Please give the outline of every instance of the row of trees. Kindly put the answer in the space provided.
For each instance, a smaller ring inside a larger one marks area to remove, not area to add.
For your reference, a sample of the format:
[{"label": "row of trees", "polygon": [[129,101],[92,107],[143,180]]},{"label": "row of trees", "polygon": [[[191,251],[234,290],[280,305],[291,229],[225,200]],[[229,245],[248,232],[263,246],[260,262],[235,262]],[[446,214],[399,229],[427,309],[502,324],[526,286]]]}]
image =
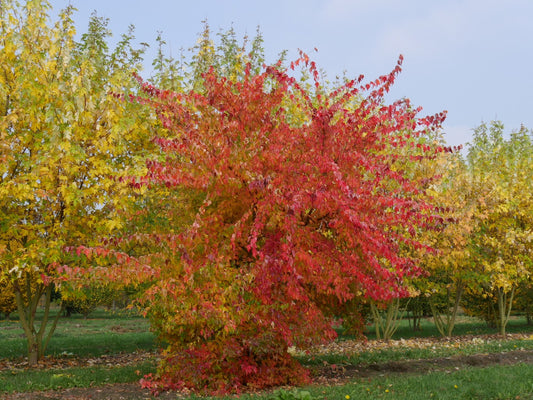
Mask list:
[{"label": "row of trees", "polygon": [[[99,284],[87,285],[80,290],[73,292],[60,293],[62,291],[54,291],[51,296],[53,302],[60,303],[64,316],[69,317],[73,314],[81,314],[85,319],[99,307],[104,307],[109,310],[120,311],[125,310],[130,304],[136,293],[129,288],[124,288],[118,291],[115,285],[101,283]],[[10,316],[17,311],[17,303],[14,288],[7,282],[0,284],[0,318],[10,319]],[[28,302],[27,297],[23,296],[23,301]]]},{"label": "row of trees", "polygon": [[[531,132],[523,127],[506,138],[503,125],[496,121],[488,125],[484,123],[475,129],[465,160],[460,157],[454,157],[441,183],[433,188],[433,195],[447,211],[450,222],[431,239],[431,245],[441,250],[436,256],[423,259],[426,269],[432,275],[419,286],[422,291],[430,295],[434,315],[445,315],[444,319],[436,318],[442,334],[451,335],[458,307],[464,294],[466,311],[484,318],[498,327],[500,334],[504,335],[516,292],[520,287],[522,302],[528,297],[531,290],[533,223],[532,193],[533,175],[533,145]],[[438,301],[439,297],[432,294],[440,294],[442,300]]]},{"label": "row of trees", "polygon": [[[530,131],[523,129],[506,138],[500,123],[477,127],[466,159],[445,145],[439,129],[446,113],[425,117],[406,98],[388,105],[383,98],[401,69],[401,58],[392,73],[369,82],[359,79],[330,83],[305,53],[293,63],[279,62],[265,67],[261,35],[239,42],[232,30],[220,34],[216,45],[206,25],[189,59],[166,58],[161,37],[152,77],[145,83],[138,75],[145,47],[135,48],[133,30],[124,35],[114,49],[108,49],[106,20],[93,15],[87,32],[76,41],[71,8],[62,11],[56,24],[50,24],[47,1],[32,0],[19,7],[14,1],[2,0],[0,10],[0,250],[1,284],[12,288],[27,339],[30,363],[40,360],[59,317],[48,325],[54,286],[66,298],[75,297],[84,287],[101,284],[142,288],[138,302],[157,334],[169,344],[157,375],[144,380],[144,384],[155,389],[184,388],[212,392],[226,392],[306,381],[309,375],[286,351],[293,344],[304,348],[334,338],[331,322],[340,317],[355,329],[363,327],[363,308],[368,305],[377,319],[385,310],[396,313],[400,298],[421,296],[428,301],[442,334],[451,335],[460,300],[475,297],[496,305],[493,316],[503,334],[517,289],[527,291],[531,266],[531,202],[532,144]],[[35,318],[39,301],[45,296],[44,319],[39,325]]]}]

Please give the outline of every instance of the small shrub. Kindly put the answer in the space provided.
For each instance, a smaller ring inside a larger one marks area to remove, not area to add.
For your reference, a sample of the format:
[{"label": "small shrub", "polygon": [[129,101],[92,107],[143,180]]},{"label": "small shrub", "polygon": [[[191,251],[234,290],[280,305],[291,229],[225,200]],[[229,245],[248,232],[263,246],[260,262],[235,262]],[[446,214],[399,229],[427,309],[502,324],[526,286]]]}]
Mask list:
[{"label": "small shrub", "polygon": [[468,289],[464,293],[461,304],[464,311],[467,315],[479,318],[485,321],[489,328],[497,328],[497,306],[498,308],[497,300],[492,293],[486,290],[482,289],[479,292]]},{"label": "small shrub", "polygon": [[98,284],[100,285],[93,285],[85,287],[79,291],[71,292],[62,296],[62,298],[65,308],[66,315],[68,318],[71,314],[76,313],[82,314],[85,318],[99,306],[111,303],[121,292],[108,285]]}]

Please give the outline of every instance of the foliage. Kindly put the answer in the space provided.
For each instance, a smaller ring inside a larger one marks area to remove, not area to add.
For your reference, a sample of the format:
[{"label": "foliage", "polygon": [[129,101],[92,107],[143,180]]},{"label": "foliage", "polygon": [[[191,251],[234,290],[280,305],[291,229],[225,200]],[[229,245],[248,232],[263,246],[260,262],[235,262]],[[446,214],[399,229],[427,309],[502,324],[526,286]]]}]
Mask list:
[{"label": "foliage", "polygon": [[404,307],[407,313],[407,317],[411,326],[412,323],[412,328],[414,332],[421,331],[422,327],[421,323],[422,319],[431,315],[431,307],[428,298],[425,294],[419,294],[401,301],[405,302]]},{"label": "foliage", "polygon": [[245,75],[245,71],[248,65],[254,75],[259,73],[265,61],[262,32],[258,28],[255,36],[251,40],[248,36],[244,36],[243,40],[239,41],[233,27],[225,31],[221,29],[217,34],[217,39],[214,39],[209,24],[204,20],[202,31],[199,35],[196,44],[189,49],[189,58],[183,51],[178,59],[164,54],[166,42],[160,32],[157,38],[158,50],[157,55],[152,64],[154,71],[148,82],[159,88],[180,92],[192,90],[199,92],[203,91],[203,74],[208,72],[211,67],[220,75],[232,81],[242,80]]},{"label": "foliage", "polygon": [[475,194],[470,185],[469,175],[463,159],[460,154],[456,153],[441,158],[438,163],[443,178],[429,190],[436,205],[442,210],[443,218],[441,229],[426,232],[426,239],[428,244],[437,250],[435,253],[427,253],[422,256],[422,260],[424,267],[430,274],[416,281],[417,288],[427,297],[436,326],[442,336],[451,336],[453,331],[463,292],[467,286],[478,284],[475,274],[475,264],[471,256],[470,241],[474,223],[473,221]]},{"label": "foliage", "polygon": [[69,292],[66,296],[62,296],[62,300],[68,317],[73,313],[77,313],[82,314],[85,318],[99,306],[110,304],[121,294],[114,286],[107,284],[90,284],[75,292]]},{"label": "foliage", "polygon": [[12,287],[10,287],[9,283],[0,283],[0,314],[4,314],[5,318],[9,319],[10,314],[14,312],[17,308],[15,295]]},{"label": "foliage", "polygon": [[533,224],[533,141],[530,132],[524,128],[512,133],[507,140],[504,136],[504,127],[499,121],[493,121],[489,126],[482,124],[474,132],[473,141],[468,152],[468,168],[470,175],[472,192],[476,193],[474,219],[474,229],[470,238],[472,256],[475,261],[479,292],[485,298],[495,300],[497,305],[495,310],[496,322],[501,334],[505,335],[505,328],[511,312],[515,291],[521,282],[529,280],[533,265],[533,232],[531,228]]},{"label": "foliage", "polygon": [[[4,283],[0,284],[0,312],[3,312],[8,319],[10,314],[17,311],[17,301],[15,289],[12,282],[6,279]],[[34,274],[32,279],[30,280],[30,284],[23,289],[25,289],[20,295],[21,300],[24,307],[28,307],[30,305],[29,303],[39,288],[39,285],[36,283],[37,279]]]},{"label": "foliage", "polygon": [[338,317],[336,322],[342,326],[342,335],[351,335],[364,340],[364,333],[365,328],[370,322],[372,318],[369,301],[362,296],[354,296],[354,297],[346,301],[341,304],[337,304],[335,310],[327,310],[324,312]]},{"label": "foliage", "polygon": [[392,73],[367,84],[355,79],[332,91],[321,85],[315,64],[304,55],[291,68],[301,65],[313,78],[313,85],[301,85],[281,66],[267,67],[257,75],[246,67],[244,77],[236,81],[218,75],[214,67],[203,74],[202,90],[178,93],[142,85],[150,99],[139,99],[153,107],[169,136],[156,138],[166,158],[149,160],[147,180],[152,190],[171,188],[187,201],[169,204],[171,215],[194,216],[189,224],[160,234],[141,234],[127,238],[152,251],[151,265],[160,267],[160,275],[145,299],[146,310],[157,333],[170,344],[157,377],[144,385],[159,388],[182,388],[219,393],[307,381],[307,376],[287,354],[288,346],[305,347],[335,337],[328,311],[358,295],[385,302],[408,294],[404,279],[420,273],[413,260],[401,251],[406,246],[425,247],[416,240],[417,230],[431,229],[439,218],[432,206],[422,198],[421,182],[405,173],[404,165],[446,151],[443,147],[417,143],[414,139],[438,128],[445,114],[422,118],[406,99],[385,106],[383,98],[400,70],[399,64]]},{"label": "foliage", "polygon": [[[170,344],[158,374],[143,382],[154,389],[181,388],[221,393],[308,381],[308,373],[289,356],[289,346],[308,347],[335,337],[331,322],[340,317],[356,336],[360,334],[370,311],[378,323],[383,315],[375,305],[389,305],[384,334],[391,337],[400,305],[430,306],[440,334],[451,336],[459,307],[496,325],[504,335],[514,302],[527,314],[532,266],[533,147],[531,133],[523,128],[506,138],[498,121],[476,128],[466,161],[444,146],[438,132],[445,113],[422,119],[406,99],[387,105],[383,99],[399,72],[401,61],[392,73],[365,84],[361,78],[333,87],[320,81],[317,66],[305,55],[286,69],[281,62],[265,68],[261,34],[239,43],[233,28],[213,40],[207,23],[190,60],[164,57],[162,36],[152,78],[140,94],[132,72],[138,68],[144,50],[132,48],[132,28],[112,52],[107,47],[107,21],[93,15],[87,33],[76,43],[70,8],[65,9],[54,26],[50,26],[47,1],[28,1],[23,7],[12,1],[1,1],[0,50],[0,280],[7,289],[1,291],[0,306],[11,313],[14,299],[26,334],[31,363],[43,355],[56,323],[46,332],[55,281],[67,300],[85,313],[111,295],[101,281],[146,282],[143,304],[159,337]],[[38,303],[44,298],[45,316],[37,327],[35,318]],[[414,287],[421,293],[412,303],[401,303]],[[67,282],[83,269],[85,279],[71,282]],[[301,79],[294,79],[296,67],[301,67]]]},{"label": "foliage", "polygon": [[436,325],[443,336],[451,336],[460,304],[472,315],[476,315],[499,327],[500,333],[505,335],[505,327],[510,314],[516,289],[524,280],[528,280],[531,269],[531,214],[532,194],[531,187],[531,154],[532,146],[531,135],[525,128],[513,133],[506,139],[503,132],[503,125],[495,120],[489,125],[483,124],[475,130],[466,161],[459,155],[447,157],[444,179],[429,191],[444,212],[443,229],[427,232],[428,244],[438,250],[436,254],[426,253],[422,260],[431,277],[417,280],[417,287],[428,295]]},{"label": "foliage", "polygon": [[467,289],[463,296],[461,304],[462,308],[467,315],[479,318],[486,322],[488,327],[493,328],[497,328],[497,321],[498,317],[497,310],[498,305],[493,293],[490,291],[479,289],[475,290]]},{"label": "foliage", "polygon": [[528,325],[532,324],[533,310],[533,287],[530,280],[521,283],[517,289],[514,300],[514,304],[513,306],[515,311],[524,313],[526,317]]},{"label": "foliage", "polygon": [[[0,275],[11,282],[18,303],[18,313],[28,341],[28,355],[32,364],[41,358],[58,321],[48,324],[49,307],[53,289],[50,282],[75,260],[64,248],[97,243],[100,237],[112,234],[121,226],[119,210],[123,209],[131,194],[121,176],[137,176],[143,172],[142,153],[149,150],[147,130],[142,124],[144,113],[138,104],[124,101],[109,94],[113,90],[128,94],[137,86],[130,72],[139,65],[141,52],[131,48],[132,31],[125,35],[111,54],[106,43],[109,34],[106,21],[93,14],[87,32],[76,43],[71,6],[62,11],[56,23],[52,24],[48,15],[50,4],[46,1],[28,1],[22,6],[11,0],[3,0],[0,9],[0,161]],[[36,310],[41,297],[45,303],[45,317],[39,326],[34,325]],[[28,302],[22,301],[28,293]]]}]

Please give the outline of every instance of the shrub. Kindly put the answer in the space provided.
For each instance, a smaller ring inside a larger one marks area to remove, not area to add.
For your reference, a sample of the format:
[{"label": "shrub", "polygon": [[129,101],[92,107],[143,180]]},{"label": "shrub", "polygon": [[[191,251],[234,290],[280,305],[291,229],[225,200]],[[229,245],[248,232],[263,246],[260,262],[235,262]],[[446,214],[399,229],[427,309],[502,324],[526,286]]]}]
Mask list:
[{"label": "shrub", "polygon": [[64,304],[66,316],[68,317],[74,313],[82,314],[85,318],[99,306],[109,304],[120,295],[120,291],[118,291],[110,285],[100,284],[95,284],[85,287],[80,290],[71,292],[62,296],[62,300]]}]

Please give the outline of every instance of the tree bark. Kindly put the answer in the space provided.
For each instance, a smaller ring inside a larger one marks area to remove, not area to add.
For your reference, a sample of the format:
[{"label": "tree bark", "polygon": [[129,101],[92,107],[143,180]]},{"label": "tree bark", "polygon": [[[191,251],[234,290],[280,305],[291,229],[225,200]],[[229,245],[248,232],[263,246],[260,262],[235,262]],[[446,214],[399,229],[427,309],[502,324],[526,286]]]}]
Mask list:
[{"label": "tree bark", "polygon": [[450,308],[452,297],[451,291],[448,287],[446,297],[446,305],[445,318],[439,313],[435,304],[431,300],[429,301],[431,310],[433,315],[434,322],[440,334],[444,337],[451,337],[455,325],[457,314],[462,296],[465,286],[463,282],[459,281],[456,285],[455,293],[452,307]]},{"label": "tree bark", "polygon": [[504,337],[506,336],[506,326],[509,320],[510,314],[511,313],[513,298],[514,300],[515,287],[512,287],[511,292],[506,292],[503,287],[498,287],[497,291],[498,309],[498,318],[497,318],[499,334]]},{"label": "tree bark", "polygon": [[[27,342],[27,347],[28,361],[29,365],[36,365],[43,357],[51,337],[53,335],[63,308],[63,303],[61,309],[53,319],[52,324],[47,333],[47,328],[49,324],[51,297],[53,289],[51,285],[46,286],[32,282],[32,278],[28,273],[24,279],[24,287],[21,287],[20,283],[14,285],[16,300],[20,323],[23,329]],[[42,319],[38,329],[36,326],[36,315],[39,302],[44,293],[45,301]],[[22,295],[24,289],[26,296]]]}]

